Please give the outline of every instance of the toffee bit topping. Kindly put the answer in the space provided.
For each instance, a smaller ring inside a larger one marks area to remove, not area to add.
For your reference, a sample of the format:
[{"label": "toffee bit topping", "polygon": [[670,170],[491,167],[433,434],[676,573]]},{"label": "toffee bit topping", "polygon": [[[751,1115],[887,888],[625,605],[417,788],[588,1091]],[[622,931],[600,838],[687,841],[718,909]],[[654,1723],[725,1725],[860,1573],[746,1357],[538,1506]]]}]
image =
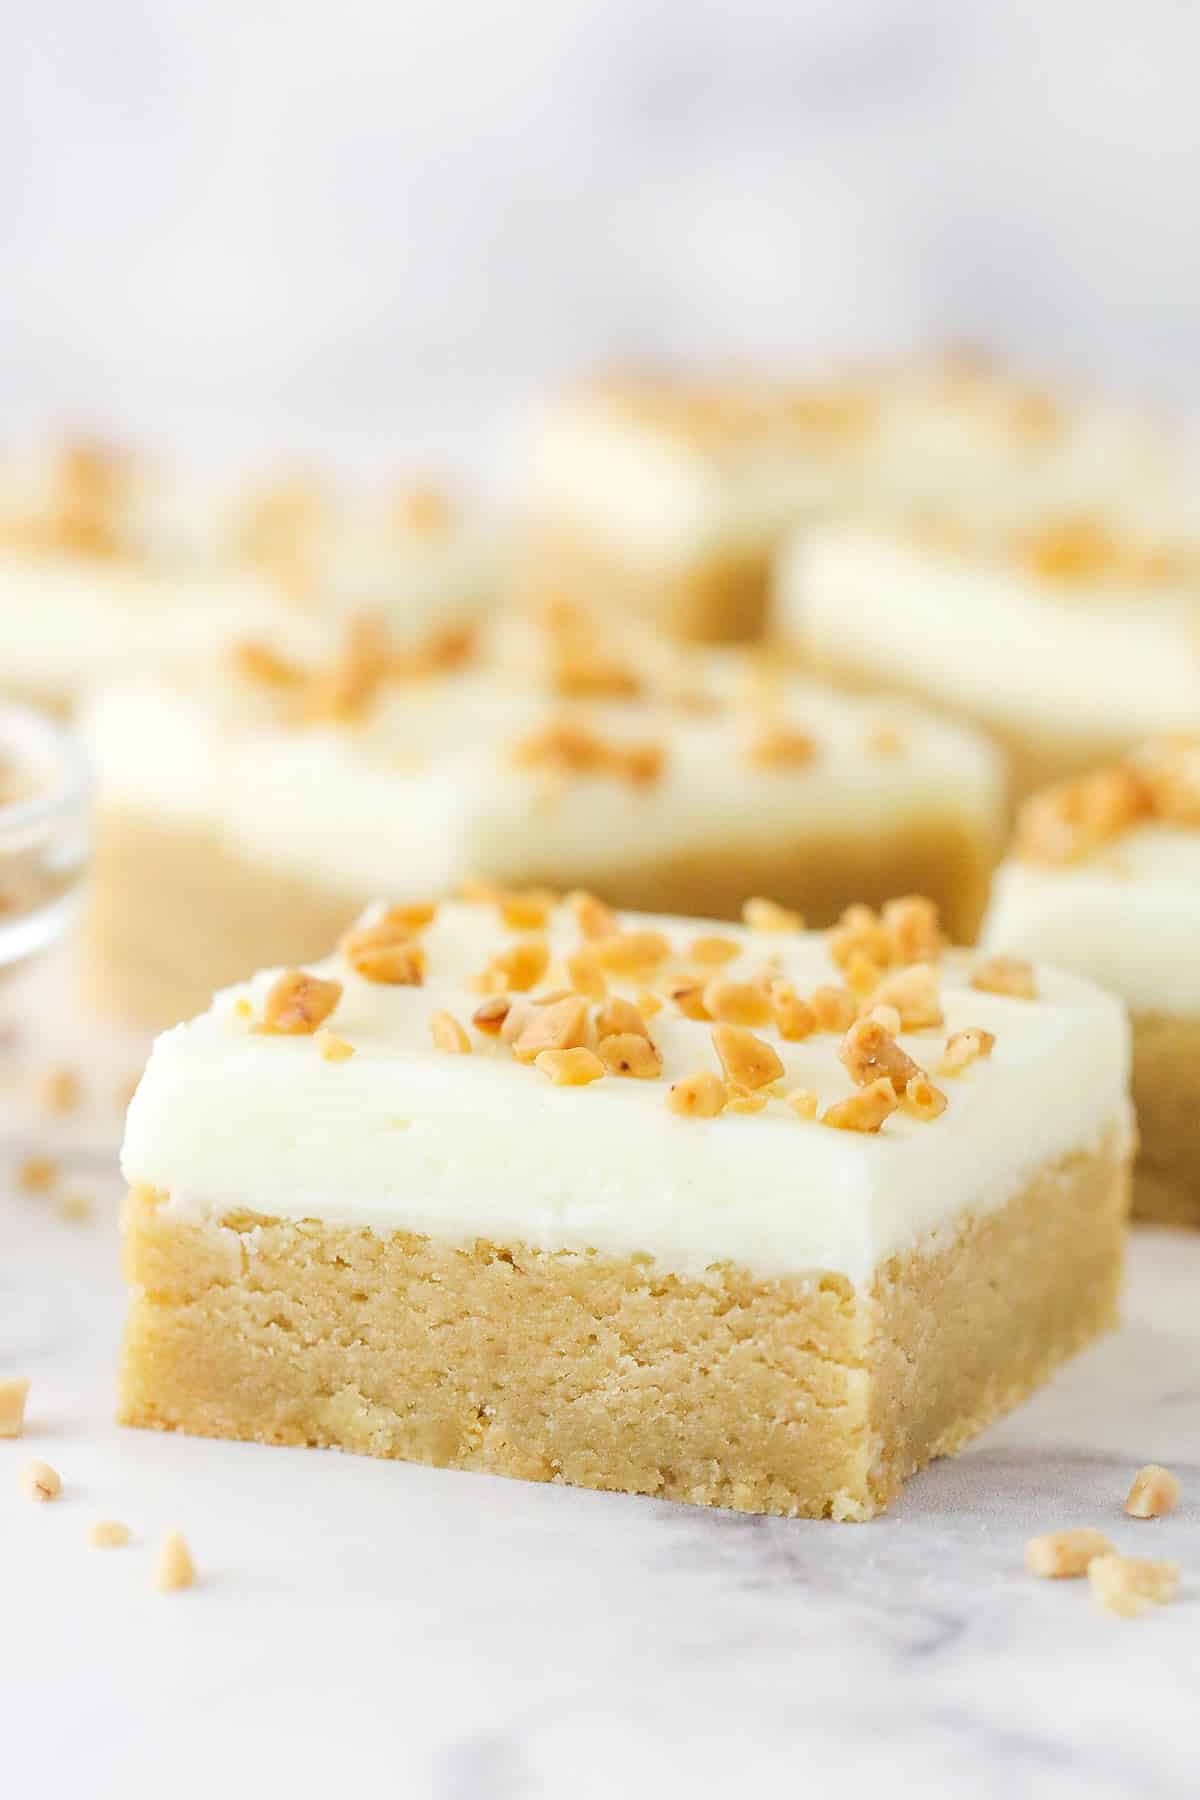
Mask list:
[{"label": "toffee bit topping", "polygon": [[634,786],[650,785],[660,778],[666,763],[666,752],[661,744],[621,744],[610,742],[582,723],[567,718],[552,722],[521,739],[511,749],[512,762],[519,768],[546,769],[557,775],[602,777],[623,780]]},{"label": "toffee bit topping", "polygon": [[384,912],[378,922],[378,928],[393,931],[398,934],[416,934],[435,921],[438,905],[433,902],[392,904]]},{"label": "toffee bit topping", "polygon": [[705,986],[703,992],[703,1004],[708,1015],[714,1020],[742,1026],[754,1026],[766,1024],[772,1017],[771,1001],[767,989],[757,982],[736,982],[715,975]]},{"label": "toffee bit topping", "polygon": [[645,1019],[652,1017],[661,1011],[663,1007],[663,1002],[661,998],[649,990],[641,990],[637,997],[637,1009]]},{"label": "toffee bit topping", "polygon": [[939,995],[936,972],[929,964],[917,963],[887,976],[875,989],[871,998],[872,1007],[889,1006],[899,1013],[902,1029],[912,1031],[938,1027],[944,1023],[944,1015]]},{"label": "toffee bit topping", "polygon": [[611,973],[635,976],[644,972],[652,972],[671,955],[671,944],[662,934],[649,930],[633,930],[618,933],[595,941],[594,948],[600,967]]},{"label": "toffee bit topping", "polygon": [[524,1011],[521,1028],[510,1045],[517,1060],[528,1063],[536,1061],[543,1051],[574,1049],[586,1045],[588,1013],[587,1001],[578,995],[570,995],[549,1005],[530,1007]]},{"label": "toffee bit topping", "polygon": [[99,1548],[125,1547],[129,1542],[131,1535],[129,1527],[122,1522],[114,1520],[98,1520],[89,1527],[87,1534],[87,1542],[90,1547]]},{"label": "toffee bit topping", "polygon": [[700,1071],[682,1078],[672,1084],[668,1092],[667,1101],[670,1110],[683,1117],[711,1118],[720,1114],[725,1107],[726,1099],[725,1086],[717,1076],[709,1071]]},{"label": "toffee bit topping", "polygon": [[354,1046],[344,1039],[323,1027],[316,1032],[314,1041],[322,1058],[327,1061],[337,1063],[351,1059],[355,1053]]},{"label": "toffee bit topping", "polygon": [[16,1185],[23,1191],[29,1193],[47,1193],[54,1187],[60,1177],[61,1165],[56,1158],[43,1155],[33,1155],[23,1160],[18,1166],[15,1173]]},{"label": "toffee bit topping", "polygon": [[811,735],[802,731],[784,726],[774,726],[761,731],[747,747],[746,758],[753,766],[770,770],[796,768],[809,764],[816,757],[817,747]]},{"label": "toffee bit topping", "polygon": [[534,1012],[534,1004],[530,999],[523,997],[512,998],[506,996],[507,1010],[500,1028],[499,1036],[502,1043],[510,1047],[522,1033]]},{"label": "toffee bit topping", "polygon": [[705,967],[712,966],[721,966],[734,959],[741,953],[741,946],[732,940],[717,936],[708,936],[695,939],[687,946],[686,955],[689,961]]},{"label": "toffee bit topping", "polygon": [[432,1042],[435,1048],[451,1055],[469,1055],[472,1050],[468,1035],[457,1019],[445,1009],[438,1009],[431,1014],[429,1023]]},{"label": "toffee bit topping", "polygon": [[62,1488],[61,1477],[52,1466],[42,1460],[34,1460],[25,1465],[20,1474],[20,1485],[27,1498],[40,1503],[50,1502],[58,1497]]},{"label": "toffee bit topping", "polygon": [[254,641],[247,641],[234,646],[231,657],[237,674],[247,681],[279,691],[295,691],[303,686],[307,678],[303,669],[265,644]]},{"label": "toffee bit topping", "polygon": [[937,905],[924,896],[910,895],[887,901],[882,910],[882,923],[890,938],[892,947],[892,960],[904,964],[937,961],[946,943],[941,932]]},{"label": "toffee bit topping", "polygon": [[1200,735],[1175,734],[1155,740],[1143,748],[1134,759],[1137,770],[1147,789],[1150,807],[1155,817],[1163,822],[1191,828],[1200,827]]},{"label": "toffee bit topping", "polygon": [[1050,1533],[1030,1539],[1025,1546],[1024,1558],[1026,1570],[1036,1577],[1047,1579],[1074,1579],[1086,1575],[1090,1564],[1096,1557],[1113,1554],[1113,1546],[1103,1533],[1093,1528],[1081,1527]]},{"label": "toffee bit topping", "polygon": [[412,928],[396,915],[397,908],[372,925],[355,928],[343,937],[340,948],[352,968],[365,979],[377,984],[419,986],[423,984],[425,968],[425,952],[412,939]]},{"label": "toffee bit topping", "polygon": [[65,1114],[75,1110],[81,1102],[82,1086],[78,1072],[69,1065],[61,1065],[47,1071],[39,1084],[38,1096],[40,1104],[45,1111],[55,1114]]},{"label": "toffee bit topping", "polygon": [[1128,765],[1117,765],[1057,785],[1032,796],[1019,811],[1016,838],[1016,854],[1024,860],[1053,865],[1065,865],[1080,861],[1111,842],[1148,814],[1150,798],[1146,781]]},{"label": "toffee bit topping", "polygon": [[631,1032],[605,1036],[598,1043],[598,1055],[605,1068],[613,1075],[641,1079],[656,1079],[662,1074],[662,1059],[659,1051],[645,1035]]},{"label": "toffee bit topping", "polygon": [[535,1065],[555,1086],[583,1086],[602,1078],[605,1073],[604,1065],[595,1053],[584,1047],[543,1050],[535,1060]]},{"label": "toffee bit topping", "polygon": [[682,1015],[695,1021],[708,1021],[711,1016],[707,1010],[704,999],[704,987],[701,982],[689,977],[671,977],[662,986],[667,999],[673,1002]]},{"label": "toffee bit topping", "polygon": [[193,1560],[185,1540],[179,1530],[172,1530],[165,1535],[160,1544],[153,1567],[153,1584],[159,1592],[173,1592],[189,1588],[194,1584],[196,1571]]},{"label": "toffee bit topping", "polygon": [[0,1381],[0,1438],[14,1439],[21,1436],[24,1426],[25,1411],[30,1382],[25,1378],[9,1378]]},{"label": "toffee bit topping", "polygon": [[1128,1558],[1115,1553],[1094,1557],[1088,1567],[1088,1579],[1093,1599],[1102,1610],[1123,1618],[1136,1617],[1152,1606],[1170,1603],[1178,1593],[1179,1569],[1175,1562]]},{"label": "toffee bit topping", "polygon": [[428,480],[403,486],[396,494],[392,504],[392,515],[395,522],[401,529],[420,535],[434,535],[446,533],[453,523],[455,516],[455,501],[448,488],[436,482]]},{"label": "toffee bit topping", "polygon": [[511,1009],[511,1001],[507,995],[499,995],[481,1003],[472,1016],[472,1024],[482,1033],[488,1036],[499,1037]]},{"label": "toffee bit topping", "polygon": [[878,1024],[894,1037],[898,1036],[902,1029],[901,1013],[893,1006],[888,1004],[874,1004],[865,1017]]},{"label": "toffee bit topping", "polygon": [[903,1096],[910,1081],[924,1073],[880,1024],[860,1019],[846,1034],[839,1049],[839,1059],[857,1086],[868,1087],[881,1077],[890,1081],[897,1097]]},{"label": "toffee bit topping", "polygon": [[904,1110],[912,1116],[923,1121],[930,1121],[940,1116],[946,1109],[948,1103],[945,1093],[930,1082],[924,1074],[918,1074],[907,1082],[902,1102]]},{"label": "toffee bit topping", "polygon": [[585,944],[565,958],[566,975],[572,987],[578,992],[591,999],[603,999],[607,992],[607,983],[594,948]]},{"label": "toffee bit topping", "polygon": [[985,1059],[991,1055],[995,1042],[994,1034],[981,1028],[973,1027],[954,1033],[947,1041],[938,1072],[944,1076],[958,1076],[975,1061]]},{"label": "toffee bit topping", "polygon": [[899,1103],[892,1083],[887,1077],[880,1077],[868,1086],[860,1089],[846,1099],[831,1104],[822,1115],[822,1123],[837,1129],[870,1134],[877,1133],[887,1118],[896,1111]]},{"label": "toffee bit topping", "polygon": [[793,985],[784,981],[776,981],[771,984],[770,993],[771,1012],[776,1029],[785,1041],[800,1041],[811,1035],[817,1028],[817,1018],[813,1007],[799,995]]},{"label": "toffee bit topping", "polygon": [[853,995],[845,989],[827,985],[818,987],[811,995],[809,1003],[816,1022],[816,1029],[821,1032],[833,1032],[841,1034],[848,1030],[856,1018],[858,1009]]},{"label": "toffee bit topping", "polygon": [[799,1118],[812,1121],[817,1118],[819,1099],[816,1091],[805,1089],[795,1089],[784,1096],[786,1103]]},{"label": "toffee bit topping", "polygon": [[578,891],[567,898],[580,931],[586,939],[601,939],[611,937],[618,933],[618,921],[615,913],[595,896],[585,891]]},{"label": "toffee bit topping", "polygon": [[648,1037],[648,1030],[643,1015],[637,1007],[625,999],[613,996],[598,1012],[596,1018],[597,1034],[599,1038],[622,1034],[631,1034]]},{"label": "toffee bit topping", "polygon": [[784,1076],[783,1064],[772,1046],[741,1025],[720,1022],[712,1028],[712,1040],[728,1082],[745,1089],[758,1089]]},{"label": "toffee bit topping", "polygon": [[771,899],[762,897],[753,897],[745,902],[742,912],[744,923],[754,930],[773,932],[798,932],[804,930],[804,920],[800,913],[784,907]]},{"label": "toffee bit topping", "polygon": [[532,890],[524,893],[516,892],[497,895],[496,902],[502,921],[509,929],[517,931],[544,930],[554,901],[554,896],[546,890]]},{"label": "toffee bit topping", "polygon": [[764,1110],[768,1101],[768,1095],[764,1092],[759,1092],[734,1082],[726,1082],[725,1087],[726,1102],[724,1107],[728,1112],[742,1114],[756,1114]]},{"label": "toffee bit topping", "polygon": [[1164,1466],[1151,1464],[1138,1469],[1124,1504],[1124,1513],[1132,1518],[1147,1519],[1163,1516],[1173,1510],[1178,1501],[1180,1490],[1179,1480]]},{"label": "toffee bit topping", "polygon": [[541,938],[521,941],[493,957],[478,979],[479,988],[486,993],[500,993],[506,991],[529,992],[545,974],[550,958],[548,945]]},{"label": "toffee bit topping", "polygon": [[307,682],[303,695],[304,718],[313,723],[328,721],[345,724],[361,720],[370,710],[391,669],[392,659],[391,643],[386,629],[379,619],[363,616],[348,622],[340,650],[328,668]]},{"label": "toffee bit topping", "polygon": [[896,755],[906,748],[907,740],[904,734],[895,726],[881,722],[870,729],[866,739],[866,747],[871,754],[880,755]]},{"label": "toffee bit topping", "polygon": [[970,985],[977,990],[1030,1001],[1037,998],[1037,990],[1033,968],[1028,962],[1014,957],[998,955],[987,959],[976,967],[972,975]]},{"label": "toffee bit topping", "polygon": [[871,908],[863,905],[853,905],[845,910],[838,924],[827,933],[826,942],[831,959],[837,967],[844,970],[855,957],[862,957],[882,970],[891,965],[893,944],[891,934]]},{"label": "toffee bit topping", "polygon": [[342,984],[334,980],[325,980],[292,968],[280,975],[268,991],[264,1005],[264,1015],[259,1030],[267,1034],[296,1035],[311,1035],[333,1012],[342,997]]}]

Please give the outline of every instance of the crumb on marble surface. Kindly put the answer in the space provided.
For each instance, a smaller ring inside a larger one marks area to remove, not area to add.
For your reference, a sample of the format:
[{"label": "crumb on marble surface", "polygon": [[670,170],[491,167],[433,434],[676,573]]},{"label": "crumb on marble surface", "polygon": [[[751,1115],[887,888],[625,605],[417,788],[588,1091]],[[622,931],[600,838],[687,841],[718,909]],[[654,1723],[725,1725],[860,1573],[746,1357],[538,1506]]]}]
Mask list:
[{"label": "crumb on marble surface", "polygon": [[1153,1606],[1166,1604],[1175,1598],[1179,1583],[1179,1566],[1171,1561],[1130,1558],[1112,1552],[1093,1558],[1088,1567],[1088,1577],[1092,1596],[1100,1609],[1120,1618],[1137,1617]]},{"label": "crumb on marble surface", "polygon": [[1170,1471],[1161,1465],[1151,1464],[1138,1469],[1125,1501],[1123,1510],[1127,1516],[1139,1519],[1148,1519],[1163,1516],[1172,1511],[1179,1499],[1180,1483]]},{"label": "crumb on marble surface", "polygon": [[34,1154],[24,1159],[18,1166],[15,1173],[16,1183],[21,1190],[28,1193],[48,1193],[56,1184],[61,1174],[61,1166],[57,1158],[43,1154]]},{"label": "crumb on marble surface", "polygon": [[190,1588],[195,1582],[195,1566],[188,1546],[181,1532],[174,1529],[167,1532],[161,1542],[155,1557],[153,1571],[153,1584],[159,1592],[172,1592]]},{"label": "crumb on marble surface", "polygon": [[36,1502],[43,1503],[55,1500],[61,1492],[62,1482],[59,1473],[48,1463],[36,1458],[24,1466],[21,1472],[20,1481],[22,1490],[28,1498]]},{"label": "crumb on marble surface", "polygon": [[1110,1540],[1099,1530],[1087,1526],[1049,1533],[1030,1539],[1025,1545],[1025,1567],[1029,1573],[1043,1579],[1074,1579],[1086,1574],[1094,1558],[1115,1553]]},{"label": "crumb on marble surface", "polygon": [[30,1381],[26,1378],[7,1378],[0,1381],[0,1438],[14,1439],[22,1435]]},{"label": "crumb on marble surface", "polygon": [[129,1543],[131,1535],[130,1528],[120,1520],[103,1519],[94,1522],[88,1529],[86,1541],[91,1548],[109,1548],[124,1547]]}]

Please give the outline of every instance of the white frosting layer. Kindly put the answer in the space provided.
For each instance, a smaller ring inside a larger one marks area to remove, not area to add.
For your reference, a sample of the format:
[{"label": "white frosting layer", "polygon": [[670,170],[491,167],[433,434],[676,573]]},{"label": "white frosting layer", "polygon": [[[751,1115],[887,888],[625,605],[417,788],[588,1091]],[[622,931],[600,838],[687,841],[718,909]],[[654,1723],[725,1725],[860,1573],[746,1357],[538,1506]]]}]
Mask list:
[{"label": "white frosting layer", "polygon": [[[430,1047],[429,1014],[444,1007],[465,1024],[479,999],[470,981],[511,938],[489,905],[443,907],[424,938],[429,964],[421,989],[371,985],[334,957],[319,970],[345,983],[331,1027],[356,1047],[352,1060],[327,1063],[311,1038],[262,1036],[235,1009],[244,994],[259,1017],[273,972],[219,995],[208,1013],[159,1037],[129,1113],[122,1163],[127,1180],[161,1189],[183,1214],[210,1217],[231,1209],[387,1230],[406,1229],[461,1243],[478,1235],[550,1250],[649,1253],[670,1269],[694,1275],[722,1261],[768,1276],[826,1269],[864,1285],[882,1259],[1008,1202],[1048,1159],[1095,1146],[1106,1129],[1127,1127],[1128,1026],[1118,1002],[1070,976],[1042,971],[1034,1003],[975,991],[966,985],[970,964],[958,954],[943,967],[945,1028],[900,1039],[916,1061],[936,1066],[946,1032],[977,1024],[997,1034],[993,1056],[946,1086],[950,1105],[933,1124],[895,1114],[875,1137],[800,1121],[780,1099],[758,1114],[682,1120],[666,1106],[666,1083],[701,1068],[719,1070],[708,1027],[665,1009],[650,1024],[665,1063],[662,1080],[604,1079],[584,1089],[558,1088],[473,1030],[473,1055],[453,1057]],[[805,992],[836,978],[821,936],[754,933],[720,925],[745,948],[725,972],[749,977],[774,956],[783,975]],[[787,1044],[763,1027],[785,1064],[787,1086],[816,1090],[823,1106],[852,1092],[831,1034]],[[622,925],[661,929],[680,949],[706,928],[694,921],[623,916]],[[562,907],[548,935],[556,956],[575,946],[578,931]]]},{"label": "white frosting layer", "polygon": [[1152,822],[1129,831],[1083,864],[1050,868],[1012,859],[998,872],[984,940],[990,947],[1058,964],[1109,988],[1135,1010],[1194,1016],[1200,1012],[1200,832]]},{"label": "white frosting layer", "polygon": [[1175,590],[1154,590],[1110,598],[1044,583],[1016,564],[939,552],[880,528],[829,525],[793,544],[780,569],[776,621],[781,635],[802,649],[864,672],[883,684],[913,685],[926,695],[1003,728],[1051,729],[1056,737],[1131,741],[1160,730],[1193,725],[1200,719],[1200,657],[1197,653],[1197,596]]},{"label": "white frosting layer", "polygon": [[[447,891],[472,874],[513,882],[550,869],[558,879],[600,883],[604,872],[655,863],[688,851],[787,848],[814,834],[859,841],[930,821],[955,821],[995,839],[1003,815],[1003,776],[998,756],[979,738],[911,709],[841,698],[797,680],[780,688],[772,718],[807,732],[815,752],[806,764],[762,768],[746,755],[762,726],[748,707],[693,714],[650,702],[566,706],[517,674],[477,669],[390,690],[366,720],[350,728],[282,726],[261,696],[232,682],[146,682],[112,689],[98,698],[83,721],[107,806],[212,829],[243,854],[285,872],[337,885],[358,904],[377,891],[409,899]],[[511,754],[518,740],[565,716],[586,721],[611,742],[661,744],[666,752],[662,776],[641,786],[607,774],[554,781],[545,770],[517,768]],[[748,664],[714,655],[700,662],[717,688],[747,678]],[[882,720],[896,725],[902,747],[889,754],[871,749],[871,733]]]}]

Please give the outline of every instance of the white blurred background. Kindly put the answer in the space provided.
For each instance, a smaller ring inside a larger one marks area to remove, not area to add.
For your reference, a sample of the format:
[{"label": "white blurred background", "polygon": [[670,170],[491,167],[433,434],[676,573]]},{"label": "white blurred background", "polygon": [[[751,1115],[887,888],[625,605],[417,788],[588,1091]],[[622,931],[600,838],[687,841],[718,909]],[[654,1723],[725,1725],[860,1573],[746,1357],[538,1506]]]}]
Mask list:
[{"label": "white blurred background", "polygon": [[368,464],[435,458],[485,468],[498,438],[530,396],[566,370],[615,355],[739,353],[803,361],[841,350],[895,350],[947,339],[976,342],[1170,406],[1200,413],[1200,105],[1200,6],[1185,0],[267,0],[11,0],[0,79],[0,368],[9,440],[60,423],[102,429],[184,452],[292,447]]}]

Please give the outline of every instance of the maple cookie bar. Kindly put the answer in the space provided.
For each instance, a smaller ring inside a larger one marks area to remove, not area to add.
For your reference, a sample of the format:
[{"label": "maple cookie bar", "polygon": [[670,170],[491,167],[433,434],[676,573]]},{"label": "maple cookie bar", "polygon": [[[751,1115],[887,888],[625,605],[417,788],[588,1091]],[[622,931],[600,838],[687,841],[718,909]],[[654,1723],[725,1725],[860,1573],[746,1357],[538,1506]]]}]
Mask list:
[{"label": "maple cookie bar", "polygon": [[1128,1005],[1133,1025],[1133,1088],[1141,1144],[1133,1182],[1135,1217],[1200,1227],[1200,812],[1200,741],[1200,736],[1156,739],[1122,762],[1039,794],[1024,807],[1012,853],[999,872],[985,940],[995,948],[1052,961],[1106,986]]},{"label": "maple cookie bar", "polygon": [[478,903],[377,909],[318,967],[261,973],[158,1040],[127,1119],[125,1265],[132,1293],[119,1387],[125,1423],[283,1444],[333,1445],[381,1456],[781,1514],[861,1519],[880,1511],[929,1458],[954,1451],[1114,1319],[1128,1191],[1127,1024],[1119,1002],[1074,977],[942,948],[933,908],[913,898],[877,914],[858,906],[827,936],[789,931],[779,909],[757,902],[750,927],[612,912],[592,897],[498,892]]},{"label": "maple cookie bar", "polygon": [[496,588],[496,545],[478,517],[428,480],[348,495],[311,479],[224,482],[166,470],[136,456],[95,443],[78,443],[48,455],[0,463],[0,686],[66,711],[97,683],[194,660],[248,636],[273,635],[292,645],[307,643],[314,621],[370,605],[402,643],[448,625],[473,623],[487,608]]},{"label": "maple cookie bar", "polygon": [[369,629],[356,632],[329,663],[304,670],[258,651],[191,683],[156,681],[111,690],[86,720],[102,795],[89,941],[95,989],[112,1009],[162,1023],[197,1010],[216,988],[271,960],[318,956],[376,892],[407,900],[456,891],[466,880],[595,889],[612,902],[663,911],[736,916],[746,893],[768,892],[818,925],[830,922],[851,899],[925,890],[942,905],[952,936],[975,933],[1003,828],[1003,782],[998,758],[983,741],[914,712],[832,696],[803,681],[773,676],[734,652],[616,656],[576,630],[556,632],[541,662],[461,657],[457,642],[432,644],[426,657],[394,657]]},{"label": "maple cookie bar", "polygon": [[803,537],[782,563],[775,618],[780,637],[815,665],[854,686],[899,692],[933,704],[991,733],[1008,751],[1017,796],[1120,755],[1156,729],[1190,729],[1200,722],[1200,538],[1189,539],[1099,513],[1062,515],[1017,527],[969,529],[944,517],[916,524],[831,524]]}]

